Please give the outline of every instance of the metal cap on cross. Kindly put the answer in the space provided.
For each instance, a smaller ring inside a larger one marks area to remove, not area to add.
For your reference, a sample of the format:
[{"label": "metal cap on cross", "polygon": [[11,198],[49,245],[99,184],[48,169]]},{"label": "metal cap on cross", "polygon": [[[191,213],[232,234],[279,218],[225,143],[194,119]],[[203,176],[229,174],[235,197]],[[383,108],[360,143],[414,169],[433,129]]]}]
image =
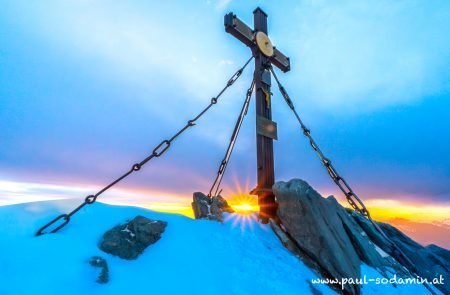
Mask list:
[{"label": "metal cap on cross", "polygon": [[290,71],[290,60],[283,53],[273,46],[268,36],[267,23],[267,15],[263,10],[258,7],[254,12],[254,29],[252,29],[238,18],[235,14],[231,13],[226,15],[224,20],[225,30],[250,48],[255,61],[254,77],[256,90],[256,121],[257,163],[257,186],[249,193],[258,195],[258,201],[260,208],[260,218],[265,221],[276,216],[277,206],[273,192],[272,187],[275,181],[274,170],[273,140],[277,138],[277,124],[272,121],[271,98],[271,81],[270,66],[274,65],[284,72]]}]

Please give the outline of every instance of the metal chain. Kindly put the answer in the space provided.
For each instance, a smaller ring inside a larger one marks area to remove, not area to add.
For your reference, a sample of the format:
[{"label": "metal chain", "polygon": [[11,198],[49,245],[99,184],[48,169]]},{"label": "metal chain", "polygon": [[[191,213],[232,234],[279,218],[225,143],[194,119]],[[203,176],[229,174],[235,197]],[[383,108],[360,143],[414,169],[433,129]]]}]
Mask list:
[{"label": "metal chain", "polygon": [[276,81],[278,85],[280,91],[283,97],[290,108],[293,112],[300,125],[304,135],[308,138],[310,144],[313,149],[318,155],[325,168],[332,179],[345,195],[347,200],[353,209],[359,212],[364,216],[370,219],[370,214],[369,212],[361,200],[355,193],[345,180],[339,174],[332,164],[330,160],[326,157],[318,146],[314,139],[312,138],[310,129],[308,129],[301,119],[296,110],[291,99],[285,89],[281,84],[273,68],[269,68]]},{"label": "metal chain", "polygon": [[361,213],[361,214],[369,219],[372,219],[369,212],[363,203],[359,198],[354,192],[348,184],[339,174],[334,167],[329,159],[325,156],[312,137],[310,129],[307,128],[298,114],[292,101],[290,97],[285,89],[280,82],[272,67],[270,70],[276,81],[279,89],[282,95],[289,107],[293,112],[296,118],[299,123],[304,135],[308,138],[310,144],[313,149],[318,155],[325,168],[332,179],[345,195],[347,200],[353,209]]},{"label": "metal chain", "polygon": [[169,139],[164,140],[154,148],[151,154],[143,160],[141,162],[133,164],[129,171],[124,174],[93,195],[87,196],[82,204],[81,204],[72,211],[66,214],[61,214],[46,224],[37,231],[35,235],[39,236],[45,234],[44,231],[57,222],[62,220],[61,224],[54,228],[48,233],[55,233],[69,223],[72,216],[82,208],[87,205],[93,204],[101,194],[124,179],[135,171],[139,171],[145,164],[154,158],[160,157],[162,155],[169,149],[173,141],[185,131],[196,124],[194,123],[207,112],[212,106],[216,104],[221,96],[229,87],[233,85],[253,58],[253,55],[244,65],[231,76],[226,85],[215,97],[211,98],[209,105],[202,110],[196,117],[188,121],[186,125],[182,128],[174,135]]},{"label": "metal chain", "polygon": [[[379,225],[373,220],[368,210],[362,201],[351,188],[347,182],[340,176],[328,158],[326,158],[312,137],[309,129],[305,125],[298,114],[291,99],[285,89],[281,84],[277,76],[272,67],[269,68],[275,80],[282,95],[289,107],[293,112],[300,125],[304,135],[308,138],[311,146],[317,153],[320,159],[327,170],[328,173],[332,179],[345,195],[347,200],[353,209],[357,211],[367,218],[380,234],[391,244],[393,252],[398,260],[404,265],[406,264],[408,268],[413,274],[417,274],[417,269],[412,262],[393,240],[389,238]],[[436,294],[430,288],[426,285],[432,294]]]},{"label": "metal chain", "polygon": [[214,197],[221,193],[220,186],[226,169],[233,150],[241,127],[244,119],[247,114],[251,98],[255,85],[255,80],[253,80],[250,87],[247,91],[246,97],[240,113],[235,125],[227,150],[218,170],[217,175],[213,183],[209,192],[208,197]]}]

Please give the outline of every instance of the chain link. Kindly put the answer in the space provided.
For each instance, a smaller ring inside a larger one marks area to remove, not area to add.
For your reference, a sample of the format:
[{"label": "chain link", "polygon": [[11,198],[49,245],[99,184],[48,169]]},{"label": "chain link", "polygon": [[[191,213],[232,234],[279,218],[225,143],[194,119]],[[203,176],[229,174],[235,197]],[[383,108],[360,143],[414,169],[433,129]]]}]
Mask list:
[{"label": "chain link", "polygon": [[285,89],[281,84],[273,68],[269,68],[276,81],[278,85],[280,91],[283,97],[290,108],[294,113],[295,116],[299,123],[303,133],[308,139],[310,144],[313,149],[318,155],[322,163],[330,176],[335,183],[341,190],[354,210],[358,211],[366,217],[370,218],[370,214],[369,212],[363,203],[350,187],[346,181],[342,178],[334,167],[329,159],[325,157],[323,153],[313,138],[312,138],[310,129],[308,129],[301,119],[297,112],[293,103],[289,95]]},{"label": "chain link", "polygon": [[185,131],[191,127],[196,126],[195,122],[205,114],[212,106],[216,104],[223,93],[239,79],[244,70],[253,58],[253,56],[246,61],[246,62],[242,67],[235,72],[227,82],[225,87],[214,97],[210,101],[209,105],[202,110],[196,117],[188,121],[186,125],[182,128],[174,135],[170,139],[166,139],[156,146],[148,157],[138,163],[133,164],[130,170],[99,191],[94,195],[87,196],[82,204],[81,204],[68,214],[61,214],[40,228],[36,233],[37,236],[43,235],[48,228],[58,222],[63,221],[49,232],[50,233],[54,233],[58,231],[70,222],[72,216],[85,206],[95,203],[98,197],[104,192],[121,181],[132,173],[141,169],[147,162],[156,157],[159,157],[165,153],[170,147],[173,141]]},{"label": "chain link", "polygon": [[[417,274],[417,269],[412,262],[393,240],[389,238],[379,225],[373,220],[368,210],[360,198],[356,194],[345,180],[345,179],[340,176],[328,158],[326,158],[312,137],[309,129],[305,125],[298,114],[291,99],[285,89],[280,82],[272,67],[270,67],[270,71],[275,79],[281,93],[286,102],[294,114],[299,123],[304,135],[308,138],[311,146],[317,153],[321,161],[322,162],[331,178],[344,194],[347,200],[353,209],[361,214],[368,219],[375,228],[391,245],[393,253],[396,253],[395,258],[399,260],[402,264],[407,266],[411,273]],[[430,293],[435,294],[428,286],[426,287],[432,292]]]},{"label": "chain link", "polygon": [[210,198],[219,195],[221,191],[220,186],[227,166],[233,150],[241,127],[244,119],[247,113],[251,98],[255,85],[255,80],[253,80],[247,92],[241,111],[237,120],[232,134],[230,140],[227,150],[223,159],[220,164],[216,177],[211,187],[208,195]]}]

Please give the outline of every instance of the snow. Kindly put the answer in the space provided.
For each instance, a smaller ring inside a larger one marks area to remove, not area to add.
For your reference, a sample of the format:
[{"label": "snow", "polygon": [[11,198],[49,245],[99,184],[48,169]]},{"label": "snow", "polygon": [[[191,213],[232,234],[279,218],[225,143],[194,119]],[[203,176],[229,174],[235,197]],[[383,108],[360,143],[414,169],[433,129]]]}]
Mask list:
[{"label": "snow", "polygon": [[[123,232],[129,233],[129,234],[132,239],[135,235],[128,227],[127,225],[126,228],[120,231]],[[148,222],[150,223],[154,223],[157,221],[150,221],[152,222]]]},{"label": "snow", "polygon": [[[75,215],[70,223],[58,233],[37,237],[33,234],[41,226],[60,213],[67,212],[74,204],[63,201],[53,201],[22,204],[0,207],[0,294],[131,294],[135,292],[144,292],[150,294],[309,294],[311,290],[307,280],[317,277],[314,273],[283,247],[268,225],[261,225],[249,216],[239,218],[236,214],[228,215],[223,225],[215,221],[195,220],[179,215],[154,212],[142,208],[115,206],[98,203],[87,206]],[[137,215],[167,221],[168,225],[160,240],[146,249],[142,255],[136,260],[127,261],[102,252],[96,245],[104,232],[112,227],[136,216]],[[110,273],[110,282],[104,285],[95,282],[100,270],[89,265],[88,261],[93,256],[101,256],[107,260]],[[335,294],[326,286],[315,286],[324,294]]]},{"label": "snow", "polygon": [[[193,220],[182,215],[155,212],[140,208],[108,205],[97,202],[80,210],[68,225],[58,233],[37,237],[33,236],[38,228],[59,214],[67,212],[79,202],[59,201],[30,203],[0,207],[0,294],[14,295],[19,294],[131,294],[135,293],[156,294],[320,294],[311,290],[310,281],[318,276],[287,250],[283,246],[268,225],[258,223],[254,216],[230,214],[226,216],[224,223],[204,220]],[[136,216],[141,215],[151,219],[167,221],[168,225],[160,240],[146,249],[137,260],[124,260],[102,252],[96,245],[105,231]],[[390,285],[372,285],[362,287],[362,294],[428,294],[421,286],[401,286],[397,288]],[[104,285],[95,283],[101,269],[89,266],[89,258],[99,255],[108,261],[110,282]],[[381,277],[380,273],[362,264],[362,273],[370,277]],[[313,287],[324,294],[337,294],[327,286],[318,284]]]},{"label": "snow", "polygon": [[380,254],[381,257],[386,258],[390,256],[389,254],[388,254],[376,245],[374,243],[373,246],[374,246],[376,251]]}]

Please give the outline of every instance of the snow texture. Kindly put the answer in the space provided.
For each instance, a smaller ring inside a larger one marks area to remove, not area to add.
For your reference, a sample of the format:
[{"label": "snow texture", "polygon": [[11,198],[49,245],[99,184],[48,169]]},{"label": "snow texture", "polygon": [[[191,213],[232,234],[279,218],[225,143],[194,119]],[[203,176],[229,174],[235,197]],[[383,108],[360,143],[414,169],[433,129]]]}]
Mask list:
[{"label": "snow texture", "polygon": [[[261,225],[253,217],[227,213],[224,223],[205,220],[193,220],[180,215],[155,212],[140,208],[108,205],[100,203],[87,206],[75,215],[70,223],[58,233],[37,237],[33,236],[38,228],[60,213],[67,212],[75,203],[67,201],[39,202],[0,207],[0,294],[10,295],[21,294],[142,294],[242,294],[313,294],[310,281],[318,276],[287,250],[283,246],[268,225]],[[137,260],[129,261],[103,253],[97,246],[102,234],[112,227],[131,219],[138,215],[154,219],[168,221],[168,225],[160,240],[147,248]],[[362,294],[426,294],[421,287],[407,286],[400,288],[389,286],[364,286]],[[100,270],[89,265],[89,258],[99,256],[107,259],[110,281],[106,284],[95,283]],[[331,289],[324,285],[314,285],[314,294],[335,294]],[[375,276],[380,276],[375,270],[363,265],[362,272]]]}]

